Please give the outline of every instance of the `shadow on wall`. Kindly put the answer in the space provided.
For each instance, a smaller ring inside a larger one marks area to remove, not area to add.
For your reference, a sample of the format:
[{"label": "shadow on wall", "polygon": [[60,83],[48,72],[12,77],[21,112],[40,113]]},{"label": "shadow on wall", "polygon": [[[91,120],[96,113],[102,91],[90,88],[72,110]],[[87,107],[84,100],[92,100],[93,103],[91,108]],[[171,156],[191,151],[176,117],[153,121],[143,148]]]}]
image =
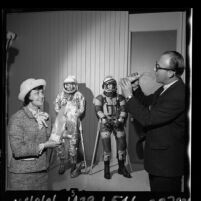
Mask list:
[{"label": "shadow on wall", "polygon": [[10,65],[14,63],[15,61],[15,57],[19,54],[19,50],[13,47],[10,47],[7,52],[8,55],[7,62],[8,71],[10,66]]},{"label": "shadow on wall", "polygon": [[156,82],[155,72],[144,72],[143,75],[140,80],[140,84],[141,88],[145,95],[149,95],[155,92],[155,91],[162,85]]},{"label": "shadow on wall", "polygon": [[[79,83],[78,88],[79,86],[79,91],[82,93],[85,98],[86,101],[85,112],[82,117],[83,136],[84,143],[85,149],[86,159],[87,161],[91,161],[95,144],[95,142],[97,130],[98,119],[95,112],[95,108],[93,104],[94,95],[93,94],[91,90],[91,89],[87,88],[85,83]],[[97,146],[100,148],[97,151],[97,155],[99,159],[102,152],[101,151],[101,146]]]},{"label": "shadow on wall", "polygon": [[[6,73],[5,82],[7,87],[6,91],[7,90],[6,92],[7,100],[10,95],[10,91],[9,88],[10,90],[9,83],[10,85],[9,81],[10,79],[9,75],[10,69],[12,65],[13,64],[15,63],[15,59],[18,54],[19,54],[19,50],[13,47],[9,47],[9,48],[6,53],[7,60],[6,61]],[[9,115],[9,108],[7,107],[6,119],[6,123],[8,123]]]},{"label": "shadow on wall", "polygon": [[[7,67],[6,65],[7,69],[7,72],[10,72],[11,65],[14,63],[15,63],[15,59],[18,54],[19,54],[19,50],[13,47],[10,47],[7,51]],[[8,83],[9,77],[5,78],[7,79],[7,91],[8,89],[7,94],[8,97],[9,95],[9,81]],[[8,73],[7,74],[8,76]]]},{"label": "shadow on wall", "polygon": [[[6,92],[7,100],[10,94],[9,87],[10,89],[9,84],[9,75],[10,69],[13,63],[15,63],[15,59],[18,54],[19,54],[19,50],[13,47],[9,47],[9,48],[6,53],[7,60],[6,61],[6,76],[8,77],[5,77],[5,82],[7,86],[7,90]],[[8,154],[7,161],[7,165],[9,168],[11,156],[12,153],[10,145],[9,138],[5,139],[7,140],[7,150]],[[6,124],[7,126],[9,119],[9,115],[8,117],[9,113],[9,109],[7,106],[7,112],[5,113],[6,117],[5,115],[6,120]]]},{"label": "shadow on wall", "polygon": [[144,143],[145,137],[144,139],[145,134],[143,128],[139,122],[131,117],[129,118],[132,119],[132,122],[129,123],[129,129],[130,133],[128,137],[128,152],[130,157],[131,163],[138,163],[142,164],[143,163],[144,155],[143,157],[144,147]]}]

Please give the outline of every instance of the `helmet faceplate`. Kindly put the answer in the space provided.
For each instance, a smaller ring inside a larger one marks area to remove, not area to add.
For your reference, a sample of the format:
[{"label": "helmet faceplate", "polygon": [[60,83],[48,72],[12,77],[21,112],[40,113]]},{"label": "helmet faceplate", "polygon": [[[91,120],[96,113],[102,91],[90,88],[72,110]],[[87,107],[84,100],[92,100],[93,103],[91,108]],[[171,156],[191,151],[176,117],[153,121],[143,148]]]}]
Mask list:
[{"label": "helmet faceplate", "polygon": [[104,91],[104,93],[108,94],[109,95],[110,93],[113,94],[117,91],[117,84],[116,80],[112,77],[110,76],[108,76],[104,79],[102,87]]},{"label": "helmet faceplate", "polygon": [[75,77],[76,76],[69,76],[64,80],[63,87],[64,91],[69,94],[71,94],[77,91],[78,90],[78,86],[77,81]]}]

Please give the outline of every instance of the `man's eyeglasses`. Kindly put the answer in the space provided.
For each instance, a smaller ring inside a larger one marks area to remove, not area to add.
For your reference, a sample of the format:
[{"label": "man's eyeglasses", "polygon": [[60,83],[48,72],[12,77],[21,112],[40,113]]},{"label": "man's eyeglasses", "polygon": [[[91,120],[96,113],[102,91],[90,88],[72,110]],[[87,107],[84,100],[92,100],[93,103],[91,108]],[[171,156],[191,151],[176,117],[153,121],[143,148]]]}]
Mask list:
[{"label": "man's eyeglasses", "polygon": [[161,69],[162,70],[170,71],[169,70],[175,71],[175,69],[165,68],[161,67],[157,62],[156,60],[155,69],[154,69],[156,72]]}]

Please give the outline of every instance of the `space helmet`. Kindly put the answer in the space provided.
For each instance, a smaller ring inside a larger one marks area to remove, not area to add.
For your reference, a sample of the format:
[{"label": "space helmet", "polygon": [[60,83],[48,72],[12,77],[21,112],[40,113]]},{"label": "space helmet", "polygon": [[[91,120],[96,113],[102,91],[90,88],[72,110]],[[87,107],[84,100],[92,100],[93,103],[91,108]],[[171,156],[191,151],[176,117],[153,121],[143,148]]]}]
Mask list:
[{"label": "space helmet", "polygon": [[63,84],[63,88],[66,93],[71,94],[77,91],[78,89],[78,84],[75,76],[71,75],[70,75],[64,80]]},{"label": "space helmet", "polygon": [[111,76],[106,76],[103,81],[102,88],[104,90],[104,94],[108,96],[112,96],[112,95],[116,94],[117,88],[117,83],[115,79]]}]

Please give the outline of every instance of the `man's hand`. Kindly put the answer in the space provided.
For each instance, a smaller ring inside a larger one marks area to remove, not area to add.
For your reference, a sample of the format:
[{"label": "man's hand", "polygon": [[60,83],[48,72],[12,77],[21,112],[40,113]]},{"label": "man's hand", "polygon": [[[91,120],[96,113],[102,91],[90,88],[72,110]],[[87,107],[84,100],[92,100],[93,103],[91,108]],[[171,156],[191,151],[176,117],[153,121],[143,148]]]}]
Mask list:
[{"label": "man's hand", "polygon": [[131,74],[127,77],[130,81],[133,89],[134,92],[139,86],[139,78],[143,75],[139,75],[138,72],[136,72]]},{"label": "man's hand", "polygon": [[131,83],[129,79],[127,78],[122,78],[120,82],[120,86],[122,90],[122,92],[125,98],[129,98],[128,97],[133,95],[132,91],[133,93],[133,91]]},{"label": "man's hand", "polygon": [[131,75],[131,84],[134,92],[139,86],[139,79],[140,75],[138,73],[134,73],[132,74]]}]

